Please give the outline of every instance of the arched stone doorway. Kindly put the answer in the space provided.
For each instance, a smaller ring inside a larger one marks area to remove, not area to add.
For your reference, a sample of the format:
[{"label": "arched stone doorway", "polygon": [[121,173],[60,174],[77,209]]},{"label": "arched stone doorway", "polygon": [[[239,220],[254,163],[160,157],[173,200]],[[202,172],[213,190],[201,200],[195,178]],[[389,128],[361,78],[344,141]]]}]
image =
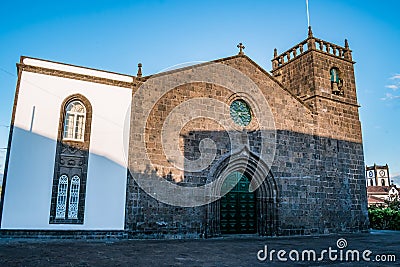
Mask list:
[{"label": "arched stone doorway", "polygon": [[232,189],[220,199],[220,229],[222,234],[250,234],[257,233],[257,223],[255,193],[249,191],[250,181],[247,176],[237,171],[236,171],[228,175],[223,184],[222,187],[230,188]]},{"label": "arched stone doorway", "polygon": [[[221,224],[227,221],[221,221],[221,202],[225,193],[223,186],[230,174],[237,172],[246,178],[249,184],[258,185],[257,189],[253,193],[255,205],[255,231],[249,228],[249,232],[257,233],[262,236],[271,236],[276,235],[279,221],[278,218],[277,205],[278,193],[275,180],[267,165],[256,155],[246,148],[238,153],[230,155],[225,158],[220,160],[212,169],[209,174],[208,182],[219,180],[219,186],[215,187],[214,191],[209,193],[210,197],[219,199],[207,205],[207,212],[205,232],[205,237],[217,236],[222,233],[226,233],[226,226]],[[237,233],[241,231],[236,232],[232,231],[232,234]],[[243,180],[245,184],[247,181]]]}]

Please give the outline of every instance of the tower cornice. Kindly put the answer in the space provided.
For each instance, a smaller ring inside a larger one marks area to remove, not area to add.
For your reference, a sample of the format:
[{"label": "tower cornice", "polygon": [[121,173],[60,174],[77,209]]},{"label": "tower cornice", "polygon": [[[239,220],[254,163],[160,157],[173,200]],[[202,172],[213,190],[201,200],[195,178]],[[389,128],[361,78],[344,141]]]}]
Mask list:
[{"label": "tower cornice", "polygon": [[274,58],[270,61],[272,61],[272,72],[276,71],[286,64],[291,62],[295,59],[309,52],[313,51],[327,55],[346,61],[350,63],[355,64],[355,63],[352,59],[352,52],[349,48],[347,38],[345,41],[345,46],[343,47],[321,39],[316,38],[309,34],[309,37],[301,42],[282,53],[278,55],[276,49],[274,49]]}]

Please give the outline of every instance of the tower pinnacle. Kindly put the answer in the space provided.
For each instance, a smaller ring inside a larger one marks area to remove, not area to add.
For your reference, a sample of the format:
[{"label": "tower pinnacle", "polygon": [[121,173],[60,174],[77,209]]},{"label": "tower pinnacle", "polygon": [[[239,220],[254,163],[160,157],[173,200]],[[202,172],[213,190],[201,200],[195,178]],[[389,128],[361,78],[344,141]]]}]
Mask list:
[{"label": "tower pinnacle", "polygon": [[311,27],[312,26],[308,26],[308,38],[312,38],[313,37],[313,33]]},{"label": "tower pinnacle", "polygon": [[137,77],[142,77],[142,63],[138,63],[138,68]]}]

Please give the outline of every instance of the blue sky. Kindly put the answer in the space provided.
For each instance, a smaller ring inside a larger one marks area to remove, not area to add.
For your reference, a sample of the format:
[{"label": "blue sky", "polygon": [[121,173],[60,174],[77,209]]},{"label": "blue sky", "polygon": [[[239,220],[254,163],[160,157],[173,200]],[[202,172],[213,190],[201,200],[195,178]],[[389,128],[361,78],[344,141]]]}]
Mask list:
[{"label": "blue sky", "polygon": [[[4,1],[0,9],[0,173],[3,172],[5,151],[17,78],[15,63],[23,55],[128,74],[136,74],[138,62],[142,62],[144,75],[151,74],[180,63],[196,61],[206,61],[237,54],[236,43],[243,42],[246,47],[245,53],[265,69],[271,70],[271,60],[275,46],[281,53],[307,37],[307,21],[305,0],[260,1],[100,1],[72,1]],[[310,18],[314,36],[344,46],[344,38],[348,39],[356,62],[355,69],[363,134],[366,164],[389,164],[392,176],[400,173],[400,144],[399,140],[400,126],[400,19],[398,15],[400,1],[309,0]]]}]

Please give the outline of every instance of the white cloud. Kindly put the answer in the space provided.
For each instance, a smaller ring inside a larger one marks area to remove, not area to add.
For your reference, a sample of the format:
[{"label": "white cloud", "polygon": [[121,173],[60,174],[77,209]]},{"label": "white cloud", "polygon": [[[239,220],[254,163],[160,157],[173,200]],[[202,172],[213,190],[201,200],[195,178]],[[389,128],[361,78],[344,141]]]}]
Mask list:
[{"label": "white cloud", "polygon": [[388,85],[384,87],[391,89],[395,91],[399,88],[399,85],[397,85],[391,84],[393,85]]},{"label": "white cloud", "polygon": [[396,79],[400,79],[400,74],[395,74],[395,75],[390,78],[390,79],[395,80]]},{"label": "white cloud", "polygon": [[387,100],[400,99],[400,95],[394,95],[390,93],[386,93],[385,97],[384,97],[380,99],[384,101]]},{"label": "white cloud", "polygon": [[[394,74],[393,76],[388,79],[390,80],[394,80],[389,84],[384,87],[394,90],[392,91],[397,91],[400,87],[400,74]],[[389,99],[393,99],[391,98],[389,97]]]}]

